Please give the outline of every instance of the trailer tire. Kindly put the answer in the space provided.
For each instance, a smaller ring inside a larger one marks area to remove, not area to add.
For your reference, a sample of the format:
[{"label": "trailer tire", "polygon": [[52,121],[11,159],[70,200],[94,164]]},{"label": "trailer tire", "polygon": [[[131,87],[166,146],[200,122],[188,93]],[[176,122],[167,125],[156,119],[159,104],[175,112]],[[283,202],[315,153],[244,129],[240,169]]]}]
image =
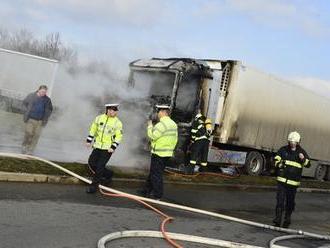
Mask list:
[{"label": "trailer tire", "polygon": [[9,103],[7,99],[6,98],[2,98],[2,100],[0,97],[0,110],[7,111],[8,113],[9,109]]},{"label": "trailer tire", "polygon": [[326,180],[329,181],[330,181],[330,165],[327,166],[327,171]]},{"label": "trailer tire", "polygon": [[263,156],[259,152],[253,151],[248,153],[245,164],[245,170],[248,175],[257,176],[261,174],[263,170],[265,164],[265,160]]},{"label": "trailer tire", "polygon": [[322,164],[319,164],[316,166],[314,178],[319,181],[323,181],[325,178],[327,174],[327,166]]}]

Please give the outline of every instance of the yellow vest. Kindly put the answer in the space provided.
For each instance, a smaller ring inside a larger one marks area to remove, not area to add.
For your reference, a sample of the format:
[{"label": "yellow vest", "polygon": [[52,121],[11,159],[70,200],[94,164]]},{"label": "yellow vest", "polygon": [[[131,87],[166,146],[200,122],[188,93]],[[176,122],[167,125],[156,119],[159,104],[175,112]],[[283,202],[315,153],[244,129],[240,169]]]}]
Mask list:
[{"label": "yellow vest", "polygon": [[151,142],[151,153],[155,154],[161,157],[171,157],[173,156],[173,152],[177,143],[178,139],[178,130],[177,125],[169,116],[165,116],[160,119],[160,120],[155,126],[149,125],[147,129],[147,135]]},{"label": "yellow vest", "polygon": [[122,123],[118,117],[111,117],[105,114],[103,114],[96,117],[92,124],[90,128],[89,135],[86,142],[91,142],[94,140],[93,148],[96,148],[104,150],[108,150],[110,148],[116,149],[122,139],[122,135],[123,131]]}]

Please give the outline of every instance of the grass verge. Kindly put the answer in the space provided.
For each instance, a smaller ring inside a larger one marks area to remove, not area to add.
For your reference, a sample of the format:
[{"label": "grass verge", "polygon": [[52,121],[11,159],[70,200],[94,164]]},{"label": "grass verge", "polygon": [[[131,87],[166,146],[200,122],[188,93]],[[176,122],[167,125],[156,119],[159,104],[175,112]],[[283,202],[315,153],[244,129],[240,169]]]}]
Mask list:
[{"label": "grass verge", "polygon": [[[179,174],[166,174],[165,176],[166,180],[176,182],[205,183],[215,184],[238,185],[267,186],[275,186],[276,182],[274,177],[266,176],[255,176],[241,175],[237,177],[230,178],[221,176],[220,174],[203,174],[196,176],[187,176]],[[35,174],[58,175],[62,176],[67,174],[49,165],[37,160],[26,160],[14,158],[0,157],[0,171],[6,172],[27,173]],[[123,178],[146,179],[147,171],[126,171],[120,167],[112,167],[116,178]],[[72,163],[54,162],[84,177],[90,176],[90,172],[86,164],[76,163]],[[330,181],[322,182],[304,178],[300,187],[326,189],[330,189]]]}]

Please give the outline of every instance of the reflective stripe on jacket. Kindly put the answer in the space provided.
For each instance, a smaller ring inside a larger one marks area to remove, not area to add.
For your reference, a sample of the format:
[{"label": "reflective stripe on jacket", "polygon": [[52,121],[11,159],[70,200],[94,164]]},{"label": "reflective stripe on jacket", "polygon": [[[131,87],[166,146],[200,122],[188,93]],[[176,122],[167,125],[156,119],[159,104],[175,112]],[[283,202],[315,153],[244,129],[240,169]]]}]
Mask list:
[{"label": "reflective stripe on jacket", "polygon": [[[298,145],[294,151],[287,145],[279,149],[278,153],[275,157],[275,165],[278,169],[278,171],[276,180],[279,182],[284,183],[291,186],[298,187],[300,183],[303,167],[310,167],[310,162],[309,157],[305,151]],[[300,152],[304,155],[304,159],[302,161],[299,157]]]},{"label": "reflective stripe on jacket", "polygon": [[191,135],[191,140],[194,141],[205,139],[209,139],[210,137],[210,133],[207,131],[205,123],[206,118],[202,115],[201,114],[197,114],[192,124]]},{"label": "reflective stripe on jacket", "polygon": [[91,143],[94,140],[93,148],[99,148],[97,149],[107,150],[111,148],[115,150],[120,143],[122,139],[122,135],[123,131],[122,123],[118,117],[111,117],[105,114],[103,114],[96,117],[92,124],[90,128],[89,135],[87,138],[87,142]]},{"label": "reflective stripe on jacket", "polygon": [[165,116],[160,119],[160,120],[155,126],[149,125],[147,129],[147,135],[151,142],[151,153],[155,154],[161,157],[172,157],[174,152],[174,150],[178,140],[178,130],[177,125],[170,117],[166,116]]}]

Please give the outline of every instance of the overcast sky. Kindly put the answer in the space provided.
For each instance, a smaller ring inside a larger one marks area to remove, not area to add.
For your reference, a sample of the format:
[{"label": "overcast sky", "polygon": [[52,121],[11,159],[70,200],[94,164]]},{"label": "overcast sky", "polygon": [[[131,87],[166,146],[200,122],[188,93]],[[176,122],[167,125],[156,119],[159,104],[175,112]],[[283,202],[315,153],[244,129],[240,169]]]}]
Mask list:
[{"label": "overcast sky", "polygon": [[123,58],[128,61],[144,57],[169,57],[180,56],[185,57],[241,60],[263,70],[287,77],[306,78],[330,81],[330,1],[326,0],[185,0],[95,0],[91,1],[79,0],[0,0],[0,26],[7,29],[15,29],[26,28],[41,36],[51,32],[59,32],[65,42],[77,48],[80,54],[114,60]]}]

